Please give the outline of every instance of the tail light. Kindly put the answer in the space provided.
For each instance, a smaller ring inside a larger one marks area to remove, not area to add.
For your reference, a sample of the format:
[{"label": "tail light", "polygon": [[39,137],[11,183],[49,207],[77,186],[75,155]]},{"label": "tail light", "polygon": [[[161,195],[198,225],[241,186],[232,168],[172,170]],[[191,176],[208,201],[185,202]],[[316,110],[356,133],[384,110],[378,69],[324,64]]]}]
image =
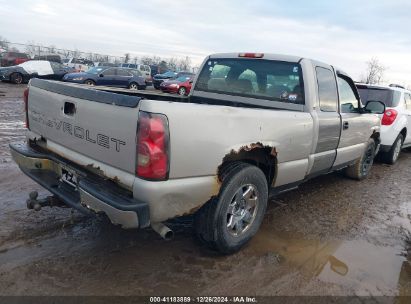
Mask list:
[{"label": "tail light", "polygon": [[25,126],[28,130],[29,129],[29,125],[28,112],[28,101],[29,91],[29,87],[28,87],[24,90],[23,97],[24,102],[25,118]]},{"label": "tail light", "polygon": [[398,114],[398,112],[394,109],[388,109],[386,110],[385,111],[383,117],[381,121],[381,124],[384,125],[391,125],[395,120]]},{"label": "tail light", "polygon": [[137,140],[137,156],[136,175],[139,177],[150,180],[165,180],[168,178],[169,168],[169,134],[168,121],[165,115],[144,112],[140,112],[138,121]]}]

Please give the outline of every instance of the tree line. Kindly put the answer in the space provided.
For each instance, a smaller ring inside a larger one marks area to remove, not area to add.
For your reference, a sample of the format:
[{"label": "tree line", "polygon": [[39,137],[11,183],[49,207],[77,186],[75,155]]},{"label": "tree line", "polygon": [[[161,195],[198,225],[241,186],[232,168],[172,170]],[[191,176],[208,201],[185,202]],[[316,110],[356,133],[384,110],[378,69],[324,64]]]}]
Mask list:
[{"label": "tree line", "polygon": [[[109,62],[117,64],[124,63],[132,63],[136,64],[138,63],[150,65],[157,65],[160,71],[165,71],[169,70],[178,71],[191,71],[196,68],[192,66],[191,58],[187,56],[179,58],[177,57],[164,58],[154,55],[150,56],[146,55],[141,57],[133,56],[129,53],[124,54],[124,56],[113,56],[90,52],[84,52],[77,49],[73,50],[61,49],[53,45],[44,46],[34,41],[30,41],[25,44],[10,43],[6,38],[0,36],[0,48],[7,51],[24,52],[28,54],[32,58],[37,55],[42,55],[46,53],[58,54],[65,58],[82,58],[90,60],[94,62]],[[18,44],[19,48],[16,47]]]}]

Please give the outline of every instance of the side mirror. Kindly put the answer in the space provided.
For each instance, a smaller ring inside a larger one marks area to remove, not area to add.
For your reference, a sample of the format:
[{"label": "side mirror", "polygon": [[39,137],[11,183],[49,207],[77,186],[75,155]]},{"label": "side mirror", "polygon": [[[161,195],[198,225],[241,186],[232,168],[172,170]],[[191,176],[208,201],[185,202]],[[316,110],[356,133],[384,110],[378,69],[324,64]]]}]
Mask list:
[{"label": "side mirror", "polygon": [[382,114],[385,112],[386,107],[384,103],[380,101],[368,101],[364,109],[365,111],[365,113]]},{"label": "side mirror", "polygon": [[193,82],[193,80],[190,80],[189,83],[192,84]]},{"label": "side mirror", "polygon": [[99,77],[104,77],[104,75],[103,74],[99,74]]}]

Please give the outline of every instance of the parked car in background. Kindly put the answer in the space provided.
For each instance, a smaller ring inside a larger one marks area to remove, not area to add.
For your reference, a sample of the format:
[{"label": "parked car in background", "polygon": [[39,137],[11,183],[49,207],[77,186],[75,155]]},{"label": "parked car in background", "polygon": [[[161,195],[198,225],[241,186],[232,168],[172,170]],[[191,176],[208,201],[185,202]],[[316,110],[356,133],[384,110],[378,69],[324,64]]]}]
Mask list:
[{"label": "parked car in background", "polygon": [[64,64],[67,66],[74,68],[76,71],[81,72],[87,71],[90,67],[94,67],[94,63],[91,61],[86,59],[80,58],[71,58],[67,60],[64,60]]},{"label": "parked car in background", "polygon": [[57,80],[61,80],[63,76],[74,71],[74,69],[55,62],[45,61],[31,60],[15,66],[0,68],[0,80],[5,81],[11,82],[17,84],[26,83],[32,78],[37,78]]},{"label": "parked car in background", "polygon": [[384,114],[380,115],[381,119],[381,143],[380,152],[379,152],[381,160],[389,164],[394,164],[398,159],[401,149],[411,146],[411,92],[400,86],[395,85],[385,86],[381,86],[357,83],[356,85],[361,97],[362,102],[366,103],[370,101],[381,101],[387,106]]},{"label": "parked car in background", "polygon": [[146,87],[145,79],[141,75],[140,71],[132,69],[127,68],[109,67],[93,67],[85,72],[75,73],[71,73],[64,76],[63,81],[70,82],[79,83],[83,83],[91,86],[98,85],[107,86],[124,87],[135,90],[144,90]]},{"label": "parked car in background", "polygon": [[182,96],[187,95],[188,95],[191,89],[193,78],[193,76],[180,76],[179,78],[167,80],[161,83],[160,86],[161,91],[169,93],[175,93]]},{"label": "parked car in background", "polygon": [[190,72],[176,72],[168,71],[167,73],[155,75],[153,79],[153,84],[156,89],[161,89],[160,84],[161,86],[161,83],[167,80],[173,80],[182,77],[192,77],[196,75]]},{"label": "parked car in background", "polygon": [[162,82],[168,79],[172,79],[176,77],[177,76],[177,72],[169,71],[166,72],[161,74],[158,74],[154,75],[153,80],[153,85],[155,89],[160,89],[160,86]]},{"label": "parked car in background", "polygon": [[24,53],[9,51],[10,52],[5,52],[0,54],[0,65],[3,67],[13,66],[18,65],[31,59],[29,55]]},{"label": "parked car in background", "polygon": [[127,68],[135,69],[140,71],[145,79],[147,85],[151,85],[152,83],[151,69],[149,65],[140,64],[136,64],[124,63],[120,65],[120,67]]},{"label": "parked car in background", "polygon": [[62,63],[61,56],[58,54],[45,54],[41,55],[35,55],[33,59],[36,60],[43,60],[55,62],[60,63]]},{"label": "parked car in background", "polygon": [[150,65],[151,72],[151,76],[152,78],[157,74],[161,74],[161,73],[160,69],[158,65]]},{"label": "parked car in background", "polygon": [[94,62],[94,66],[97,67],[118,67],[118,64],[106,62]]}]

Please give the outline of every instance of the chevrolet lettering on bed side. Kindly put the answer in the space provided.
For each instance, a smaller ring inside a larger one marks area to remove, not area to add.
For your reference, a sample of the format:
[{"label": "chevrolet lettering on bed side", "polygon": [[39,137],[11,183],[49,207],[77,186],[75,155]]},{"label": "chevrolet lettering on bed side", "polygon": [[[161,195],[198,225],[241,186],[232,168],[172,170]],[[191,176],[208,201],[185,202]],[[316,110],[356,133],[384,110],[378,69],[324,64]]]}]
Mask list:
[{"label": "chevrolet lettering on bed side", "polygon": [[[60,120],[53,118],[48,117],[42,113],[32,110],[30,114],[30,119],[37,122],[54,129],[59,130],[63,133],[67,134],[100,146],[108,149],[113,148],[118,152],[120,152],[120,147],[126,145],[125,141],[115,138],[109,136],[104,134],[98,133],[94,136],[89,130],[84,128],[80,126],[74,125],[65,121]],[[109,143],[112,142],[112,144]]]}]

